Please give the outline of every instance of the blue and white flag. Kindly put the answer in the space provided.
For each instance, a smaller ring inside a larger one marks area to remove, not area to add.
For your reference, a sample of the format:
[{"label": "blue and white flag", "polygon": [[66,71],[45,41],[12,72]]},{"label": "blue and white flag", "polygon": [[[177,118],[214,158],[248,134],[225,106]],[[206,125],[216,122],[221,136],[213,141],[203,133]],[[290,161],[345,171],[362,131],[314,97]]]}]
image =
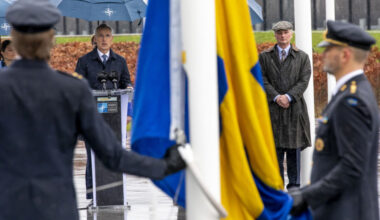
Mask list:
[{"label": "blue and white flag", "polygon": [[[149,0],[145,25],[139,55],[137,70],[133,111],[132,136],[132,149],[142,154],[158,158],[162,158],[169,147],[175,144],[176,131],[183,130],[188,138],[188,134],[187,117],[187,112],[185,96],[185,78],[182,70],[181,57],[180,23],[179,8],[177,0],[172,5],[170,0]],[[184,171],[171,175],[160,181],[153,182],[167,194],[176,200],[179,205],[185,206],[185,188]],[[172,16],[178,17],[175,19],[168,19]]]}]

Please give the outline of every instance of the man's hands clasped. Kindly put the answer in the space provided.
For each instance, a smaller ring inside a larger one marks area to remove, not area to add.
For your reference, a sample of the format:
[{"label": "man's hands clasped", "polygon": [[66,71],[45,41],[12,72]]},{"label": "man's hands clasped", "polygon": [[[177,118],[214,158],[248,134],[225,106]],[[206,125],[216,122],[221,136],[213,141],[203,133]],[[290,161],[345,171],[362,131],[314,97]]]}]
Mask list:
[{"label": "man's hands clasped", "polygon": [[288,97],[285,95],[281,95],[276,99],[276,103],[282,107],[285,108],[289,108],[290,104]]}]

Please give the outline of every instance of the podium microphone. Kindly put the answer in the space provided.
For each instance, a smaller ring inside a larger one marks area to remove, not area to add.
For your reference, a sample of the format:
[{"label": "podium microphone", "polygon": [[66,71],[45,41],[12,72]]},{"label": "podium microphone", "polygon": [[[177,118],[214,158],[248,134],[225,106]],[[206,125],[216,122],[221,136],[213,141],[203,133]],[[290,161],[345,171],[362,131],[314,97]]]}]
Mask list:
[{"label": "podium microphone", "polygon": [[118,80],[118,72],[116,71],[110,71],[112,72],[108,75],[108,79],[113,82],[114,86],[115,91],[117,88],[118,90],[118,84],[117,86]]},{"label": "podium microphone", "polygon": [[107,90],[106,89],[107,73],[104,71],[100,72],[97,74],[97,79],[101,84],[102,82],[103,88],[103,90]]}]

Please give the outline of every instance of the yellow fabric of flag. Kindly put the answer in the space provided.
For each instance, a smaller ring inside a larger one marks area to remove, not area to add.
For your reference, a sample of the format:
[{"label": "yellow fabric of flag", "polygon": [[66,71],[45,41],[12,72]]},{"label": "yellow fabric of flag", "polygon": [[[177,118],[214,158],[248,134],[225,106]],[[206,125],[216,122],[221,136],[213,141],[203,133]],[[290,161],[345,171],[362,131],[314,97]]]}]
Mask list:
[{"label": "yellow fabric of flag", "polygon": [[[255,183],[255,178],[277,191],[283,189],[283,183],[279,171],[272,131],[266,95],[263,88],[260,68],[258,62],[258,54],[251,24],[247,0],[216,0],[216,21],[218,66],[220,101],[221,130],[220,143],[222,205],[227,209],[229,215],[226,219],[246,220],[259,218],[265,208]],[[222,87],[220,77],[225,73],[226,88]]]}]

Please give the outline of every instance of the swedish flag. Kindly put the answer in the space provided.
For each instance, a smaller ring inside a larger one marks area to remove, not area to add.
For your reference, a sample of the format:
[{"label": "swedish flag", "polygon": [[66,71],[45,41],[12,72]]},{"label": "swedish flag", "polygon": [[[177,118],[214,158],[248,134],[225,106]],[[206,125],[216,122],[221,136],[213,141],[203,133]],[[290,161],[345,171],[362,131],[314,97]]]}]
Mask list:
[{"label": "swedish flag", "polygon": [[279,171],[266,96],[263,85],[261,72],[258,60],[258,54],[250,21],[249,9],[246,0],[216,0],[216,21],[219,87],[220,117],[221,121],[220,148],[222,203],[229,213],[227,219],[287,219],[292,203],[292,199],[282,191],[283,183]]},{"label": "swedish flag", "polygon": [[[216,18],[220,115],[220,151],[222,203],[229,213],[227,219],[245,220],[252,219],[289,219],[288,215],[292,202],[290,197],[282,191],[283,183],[279,173],[266,96],[263,86],[260,68],[258,62],[258,55],[250,22],[248,5],[246,0],[215,0],[216,8]],[[170,55],[169,51],[171,43],[169,39],[170,27],[169,0],[149,0],[146,23],[143,35],[138,62],[133,115],[132,146],[134,150],[143,154],[159,158],[163,156],[167,148],[174,144],[169,135],[171,122]],[[178,196],[178,203],[185,207],[185,185],[179,183],[183,181],[183,171],[168,177],[161,181],[155,181],[155,184],[172,197]],[[185,130],[188,137],[187,111],[185,106]]]}]

